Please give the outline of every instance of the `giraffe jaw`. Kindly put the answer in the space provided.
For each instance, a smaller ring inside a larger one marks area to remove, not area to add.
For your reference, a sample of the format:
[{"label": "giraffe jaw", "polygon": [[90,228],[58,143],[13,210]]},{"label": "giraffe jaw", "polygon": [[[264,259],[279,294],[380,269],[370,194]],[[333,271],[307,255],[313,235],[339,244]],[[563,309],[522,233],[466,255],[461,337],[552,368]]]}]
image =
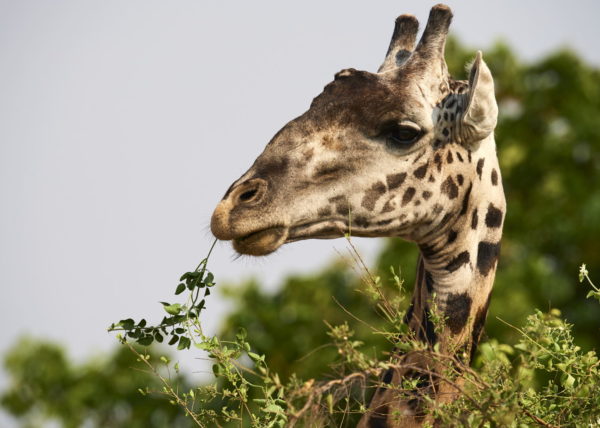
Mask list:
[{"label": "giraffe jaw", "polygon": [[347,229],[346,222],[339,220],[337,221],[333,220],[325,221],[321,220],[315,222],[305,223],[290,227],[286,226],[274,226],[252,232],[243,236],[232,239],[233,246],[236,251],[241,254],[256,256],[262,256],[267,255],[275,251],[284,244],[306,239],[330,239],[342,237]]},{"label": "giraffe jaw", "polygon": [[342,220],[327,219],[329,220],[320,220],[312,222],[300,224],[291,227],[288,235],[287,242],[293,242],[308,239],[333,239],[343,237],[347,230],[347,222]]},{"label": "giraffe jaw", "polygon": [[261,230],[260,230],[238,238],[233,238],[233,246],[237,253],[255,256],[260,256],[267,255],[273,252],[286,242],[289,230],[286,226],[276,226]]},{"label": "giraffe jaw", "polygon": [[382,236],[381,233],[366,230],[359,228],[348,230],[347,220],[333,219],[323,220],[299,224],[292,226],[274,226],[259,230],[253,232],[237,238],[232,238],[233,247],[238,253],[246,255],[259,256],[267,255],[275,251],[284,244],[309,239],[333,239],[344,237],[346,233],[352,233],[353,236],[368,237],[373,237]]}]

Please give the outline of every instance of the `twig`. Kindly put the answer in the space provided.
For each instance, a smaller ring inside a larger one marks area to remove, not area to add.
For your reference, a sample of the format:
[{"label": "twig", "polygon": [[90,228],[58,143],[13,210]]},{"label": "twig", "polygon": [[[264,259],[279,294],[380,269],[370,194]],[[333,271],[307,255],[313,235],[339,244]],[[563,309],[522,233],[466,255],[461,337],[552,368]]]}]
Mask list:
[{"label": "twig", "polygon": [[559,428],[558,426],[554,425],[551,424],[547,422],[523,408],[522,407],[522,411],[536,422],[541,425],[550,428]]},{"label": "twig", "polygon": [[141,355],[130,343],[126,342],[126,344],[133,353],[149,368],[156,377],[160,379],[166,389],[171,397],[175,399],[178,404],[185,409],[186,412],[193,420],[198,426],[203,427],[205,426],[197,418],[194,412],[188,408],[187,403],[182,400],[177,392],[173,390],[171,385],[156,369],[148,360],[145,356]]},{"label": "twig", "polygon": [[370,328],[373,332],[380,334],[386,333],[377,329],[365,321],[357,317],[349,311],[338,301],[334,295],[332,295],[332,298],[337,305],[348,315],[353,318],[357,321],[365,325]]}]

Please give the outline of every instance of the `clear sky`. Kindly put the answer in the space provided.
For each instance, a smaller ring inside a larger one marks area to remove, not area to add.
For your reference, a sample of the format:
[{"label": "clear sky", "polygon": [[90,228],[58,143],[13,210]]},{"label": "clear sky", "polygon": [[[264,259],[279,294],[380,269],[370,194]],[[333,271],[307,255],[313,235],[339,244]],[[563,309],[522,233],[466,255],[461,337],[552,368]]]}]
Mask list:
[{"label": "clear sky", "polygon": [[[180,273],[193,268],[206,253],[212,240],[208,227],[211,212],[228,186],[248,168],[275,132],[289,120],[304,112],[312,100],[340,69],[350,67],[375,71],[385,55],[396,15],[413,12],[425,24],[430,4],[422,1],[365,1],[240,2],[139,0],[65,1],[0,0],[0,325],[0,354],[22,334],[62,342],[75,357],[90,356],[117,343],[105,330],[110,323],[126,316],[162,318],[159,301],[171,298]],[[451,31],[465,43],[484,50],[499,38],[508,42],[524,60],[536,59],[560,46],[571,46],[590,62],[600,66],[600,1],[449,1],[455,15]],[[234,258],[229,244],[219,244],[209,265],[220,282],[257,274],[272,288],[286,272],[305,272],[325,264],[346,246],[341,240],[299,242],[265,259]],[[204,320],[213,332],[226,307],[215,297]],[[376,252],[377,240],[361,240],[359,246],[367,256]],[[0,390],[6,385],[6,377],[0,375]],[[198,364],[188,358],[188,368]]]}]

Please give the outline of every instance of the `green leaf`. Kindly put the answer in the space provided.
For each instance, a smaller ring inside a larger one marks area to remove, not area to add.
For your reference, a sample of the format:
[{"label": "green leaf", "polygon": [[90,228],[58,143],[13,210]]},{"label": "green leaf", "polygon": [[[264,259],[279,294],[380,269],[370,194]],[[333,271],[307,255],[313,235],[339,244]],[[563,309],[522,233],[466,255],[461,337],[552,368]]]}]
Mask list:
[{"label": "green leaf", "polygon": [[123,329],[128,330],[133,329],[135,323],[133,319],[129,318],[128,319],[122,320],[117,323],[123,327]]},{"label": "green leaf", "polygon": [[200,342],[202,343],[198,343],[194,345],[199,349],[207,351],[211,349],[212,347],[213,346],[209,343],[205,342]]},{"label": "green leaf", "polygon": [[163,341],[163,336],[157,331],[155,331],[154,334],[154,338],[155,338],[157,342],[162,343]]},{"label": "green leaf", "polygon": [[140,334],[140,331],[138,330],[132,330],[134,331],[130,331],[125,334],[129,337],[134,338],[138,338]]},{"label": "green leaf", "polygon": [[514,348],[522,351],[528,351],[529,347],[524,343],[519,343],[515,345],[514,344]]},{"label": "green leaf", "polygon": [[264,360],[264,356],[259,355],[253,352],[249,352],[247,353],[250,358],[255,361],[262,361]]},{"label": "green leaf", "polygon": [[269,405],[265,407],[264,411],[270,413],[282,414],[283,412],[283,408],[275,404],[269,404]]},{"label": "green leaf", "polygon": [[168,345],[173,345],[178,342],[179,338],[179,336],[175,334],[175,336],[174,334],[170,340],[169,339]]},{"label": "green leaf", "polygon": [[333,402],[333,395],[331,394],[327,394],[326,399],[329,413],[332,414],[334,413]]},{"label": "green leaf", "polygon": [[178,315],[181,311],[181,304],[177,303],[173,304],[166,304],[163,302],[161,302],[163,305],[166,312],[172,315]]},{"label": "green leaf", "polygon": [[586,298],[594,297],[595,298],[600,298],[600,292],[597,292],[593,290],[592,290],[587,293]]},{"label": "green leaf", "polygon": [[180,350],[187,349],[190,347],[191,343],[190,339],[188,337],[182,336],[181,335],[177,349]]},{"label": "green leaf", "polygon": [[180,283],[177,287],[175,293],[177,295],[181,294],[186,288],[186,285],[184,283]]},{"label": "green leaf", "polygon": [[139,344],[144,346],[148,346],[152,344],[154,340],[153,336],[149,335],[147,335],[138,339],[137,341]]},{"label": "green leaf", "polygon": [[247,336],[247,330],[242,327],[240,327],[236,335],[236,338],[241,341],[245,339]]},{"label": "green leaf", "polygon": [[566,379],[564,379],[563,384],[567,389],[571,389],[573,386],[575,382],[575,378],[571,375],[569,373],[566,377]]}]

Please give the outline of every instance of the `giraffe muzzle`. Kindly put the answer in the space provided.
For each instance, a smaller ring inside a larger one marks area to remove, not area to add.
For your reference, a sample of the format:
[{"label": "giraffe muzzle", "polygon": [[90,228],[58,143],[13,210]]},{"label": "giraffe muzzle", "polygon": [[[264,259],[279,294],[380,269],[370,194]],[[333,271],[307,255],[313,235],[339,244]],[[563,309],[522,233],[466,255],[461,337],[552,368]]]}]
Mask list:
[{"label": "giraffe muzzle", "polygon": [[264,199],[267,192],[268,183],[264,180],[259,178],[254,178],[233,186],[226,194],[217,206],[213,213],[211,220],[211,230],[214,236],[221,240],[232,240],[251,233],[256,230],[240,230],[235,224],[231,224],[232,212],[247,209],[251,209],[261,203]]},{"label": "giraffe muzzle", "polygon": [[[265,215],[256,215],[264,209],[263,205],[267,199],[268,182],[261,178],[253,178],[233,186],[216,208],[211,219],[211,230],[215,237],[221,240],[231,240],[234,248],[240,254],[259,256],[266,255],[273,252],[287,241],[289,228],[280,223],[275,225],[265,220]],[[250,217],[247,213],[253,213]]]}]

